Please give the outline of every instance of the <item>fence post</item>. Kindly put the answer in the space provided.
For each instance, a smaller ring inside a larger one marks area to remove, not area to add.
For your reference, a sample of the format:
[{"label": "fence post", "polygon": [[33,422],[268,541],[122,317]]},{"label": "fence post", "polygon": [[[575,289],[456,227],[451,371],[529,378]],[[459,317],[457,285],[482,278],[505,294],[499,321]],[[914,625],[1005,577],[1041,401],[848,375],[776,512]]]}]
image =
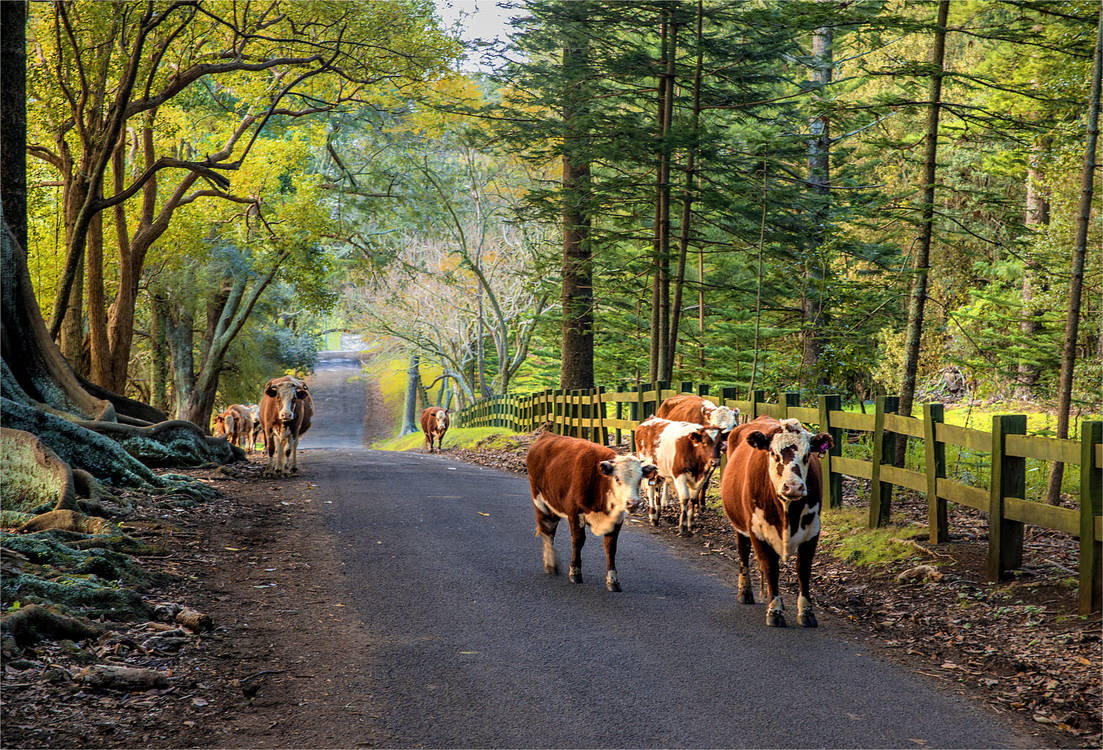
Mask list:
[{"label": "fence post", "polygon": [[942,404],[930,403],[923,405],[923,417],[925,464],[928,510],[929,541],[933,545],[949,541],[947,501],[938,496],[937,487],[938,479],[946,477],[945,444],[937,440],[937,425],[944,422],[944,408]]},{"label": "fence post", "polygon": [[698,396],[704,397],[709,394],[709,385],[702,383],[697,385],[696,390]]},{"label": "fence post", "polygon": [[1103,512],[1103,467],[1095,466],[1095,448],[1103,439],[1103,421],[1086,421],[1081,424],[1080,495],[1080,511],[1079,610],[1082,615],[1099,610],[1103,601],[1103,546],[1095,537],[1095,521]]},{"label": "fence post", "polygon": [[692,393],[694,389],[692,381],[681,381],[680,386],[680,391],[683,393]]},{"label": "fence post", "polygon": [[1009,434],[1026,434],[1026,415],[999,415],[992,418],[992,461],[990,487],[989,520],[989,538],[987,572],[989,581],[998,581],[1005,571],[1020,568],[1022,561],[1023,523],[1004,518],[1004,498],[1009,497],[1025,498],[1025,459],[1005,454],[1005,437]]},{"label": "fence post", "polygon": [[895,413],[898,407],[899,399],[894,396],[879,396],[876,400],[872,453],[872,462],[869,527],[874,528],[885,526],[889,523],[891,509],[892,487],[891,483],[880,481],[881,466],[886,456],[891,461],[895,454],[896,437],[894,433],[884,431],[885,412]]},{"label": "fence post", "polygon": [[765,390],[756,390],[750,393],[751,407],[750,421],[756,420],[759,415],[758,412],[758,406],[759,402],[765,402]]},{"label": "fence post", "polygon": [[[638,425],[641,420],[641,415],[643,411],[643,405],[641,395],[640,386],[638,383],[630,389],[636,393],[636,400],[629,405],[629,419]],[[630,449],[634,454],[637,450],[635,429],[633,428],[630,433]]]},{"label": "fence post", "polygon": [[596,416],[600,421],[597,431],[599,445],[608,446],[609,442],[609,431],[606,425],[606,406],[602,398],[606,391],[605,386],[598,386],[595,392],[595,406]]},{"label": "fence post", "polygon": [[841,410],[841,397],[837,395],[819,395],[820,431],[830,433],[834,445],[823,457],[821,464],[823,478],[822,497],[823,508],[838,508],[842,506],[842,474],[832,471],[832,456],[842,456],[843,432],[840,428],[831,428],[829,412]]},{"label": "fence post", "polygon": [[782,398],[779,399],[779,403],[781,415],[780,419],[784,419],[788,418],[788,412],[790,407],[800,407],[800,392],[785,392]]}]

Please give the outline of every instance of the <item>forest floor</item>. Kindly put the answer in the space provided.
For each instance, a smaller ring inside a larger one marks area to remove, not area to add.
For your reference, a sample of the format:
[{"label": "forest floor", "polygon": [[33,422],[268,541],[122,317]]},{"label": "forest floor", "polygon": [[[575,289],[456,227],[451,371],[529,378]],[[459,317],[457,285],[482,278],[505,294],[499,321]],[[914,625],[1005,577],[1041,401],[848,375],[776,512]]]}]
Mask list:
[{"label": "forest floor", "polygon": [[[143,594],[149,602],[191,606],[210,616],[213,627],[197,634],[180,630],[170,622],[134,624],[81,647],[69,642],[40,642],[4,664],[0,679],[3,694],[2,747],[370,747],[386,743],[376,732],[370,699],[346,655],[367,647],[371,630],[338,599],[343,571],[322,519],[324,502],[307,479],[262,479],[259,455],[247,463],[187,472],[221,490],[222,498],[194,507],[153,504],[144,509],[146,542],[153,550],[141,563],[172,578]],[[1100,619],[1075,616],[1075,590],[1067,581],[1075,567],[1075,541],[1046,533],[1029,536],[1024,574],[999,586],[984,583],[985,519],[954,513],[950,519],[955,541],[931,547],[915,536],[915,556],[875,566],[858,566],[830,552],[844,541],[831,538],[831,515],[826,520],[822,550],[816,561],[812,596],[831,624],[867,641],[887,658],[963,694],[980,696],[1013,722],[1033,728],[1040,747],[1100,747]],[[668,510],[660,528],[647,527],[646,511],[637,511],[631,522],[694,555],[718,575],[735,578],[734,536],[714,506],[697,535],[678,537]],[[171,687],[133,693],[94,687],[75,678],[92,661],[156,669],[173,677]],[[458,459],[521,473],[531,436],[494,440],[494,448],[445,451]],[[921,563],[935,564],[944,577],[939,581],[898,583],[898,574]],[[922,501],[903,500],[894,505],[894,522],[926,519]],[[847,505],[857,505],[856,487],[847,486]]]}]

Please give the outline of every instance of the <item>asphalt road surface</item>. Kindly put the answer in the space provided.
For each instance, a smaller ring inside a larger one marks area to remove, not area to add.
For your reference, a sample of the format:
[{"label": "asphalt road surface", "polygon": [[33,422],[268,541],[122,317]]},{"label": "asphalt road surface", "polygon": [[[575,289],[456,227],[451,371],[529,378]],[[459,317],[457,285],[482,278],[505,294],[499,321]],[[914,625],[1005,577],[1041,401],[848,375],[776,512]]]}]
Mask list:
[{"label": "asphalt road surface", "polygon": [[[822,616],[820,629],[765,628],[764,605],[736,605],[734,589],[635,524],[624,525],[616,560],[624,593],[605,591],[603,544],[589,534],[583,553],[583,585],[544,575],[526,478],[461,463],[446,456],[372,451],[362,447],[364,384],[345,382],[359,371],[353,358],[325,360],[312,384],[318,417],[299,454],[304,474],[331,503],[327,520],[348,572],[343,598],[369,626],[377,643],[369,652],[346,654],[361,665],[372,688],[360,708],[377,716],[387,745],[410,747],[732,747],[953,748],[1032,747],[1036,741],[1005,726],[995,714],[931,685],[904,668],[876,660],[859,642],[847,642]],[[555,545],[565,571],[570,535],[562,524]]]}]

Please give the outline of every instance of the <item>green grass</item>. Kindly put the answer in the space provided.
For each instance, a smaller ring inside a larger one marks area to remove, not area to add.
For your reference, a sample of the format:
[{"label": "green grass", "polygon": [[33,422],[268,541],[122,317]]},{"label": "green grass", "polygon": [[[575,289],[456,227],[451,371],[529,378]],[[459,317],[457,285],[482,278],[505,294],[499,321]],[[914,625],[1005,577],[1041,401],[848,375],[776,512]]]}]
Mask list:
[{"label": "green grass", "polygon": [[917,551],[913,546],[893,540],[907,540],[927,534],[926,528],[921,526],[889,526],[873,529],[867,528],[868,512],[861,509],[831,509],[823,515],[820,549],[836,558],[858,566],[883,565],[908,559],[917,556]]},{"label": "green grass", "polygon": [[[363,377],[374,380],[378,383],[382,396],[385,410],[393,424],[395,436],[401,431],[405,398],[408,361],[405,359],[380,356],[369,361],[365,367]],[[423,363],[419,368],[422,384],[427,387],[431,383],[442,373],[439,366]]]},{"label": "green grass", "polygon": [[[516,434],[496,427],[479,427],[475,428],[450,428],[444,438],[444,449],[463,448],[473,448],[481,441],[488,438],[495,438],[482,447],[493,449],[501,449],[506,447],[506,439]],[[372,447],[379,450],[400,451],[418,450],[424,448],[424,435],[419,432],[404,436],[396,437],[374,443]]]}]

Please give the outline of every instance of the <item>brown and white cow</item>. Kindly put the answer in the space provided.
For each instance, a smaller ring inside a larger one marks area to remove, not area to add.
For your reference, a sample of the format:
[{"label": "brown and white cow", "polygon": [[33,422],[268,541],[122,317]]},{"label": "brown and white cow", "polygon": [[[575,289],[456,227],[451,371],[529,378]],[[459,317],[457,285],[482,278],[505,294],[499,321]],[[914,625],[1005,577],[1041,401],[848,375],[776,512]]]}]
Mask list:
[{"label": "brown and white cow", "polygon": [[710,428],[716,432],[712,433],[714,449],[713,457],[716,462],[702,481],[691,502],[695,513],[701,512],[712,474],[719,463],[728,433],[733,429],[738,419],[739,409],[733,410],[725,406],[717,406],[714,402],[697,395],[684,393],[675,395],[662,402],[656,412],[655,416],[675,421],[693,422]]},{"label": "brown and white cow", "polygon": [[313,415],[313,401],[304,382],[289,376],[271,379],[265,386],[260,404],[260,417],[269,459],[266,472],[287,475],[297,473],[297,450],[299,439],[309,429]]},{"label": "brown and white cow", "polygon": [[826,433],[811,434],[797,419],[776,420],[770,417],[762,417],[734,429],[728,438],[728,462],[720,485],[724,510],[735,530],[740,563],[738,598],[741,603],[754,604],[748,572],[749,551],[753,547],[770,601],[767,610],[767,626],[785,626],[783,603],[778,590],[779,565],[795,555],[799,587],[798,624],[807,627],[817,626],[809,594],[811,569],[820,531],[821,481],[820,457],[833,446],[832,438]]},{"label": "brown and white cow", "polygon": [[[718,436],[718,431],[693,422],[668,420],[658,417],[651,417],[635,429],[636,448],[641,459],[654,464],[658,470],[657,481],[648,482],[649,522],[656,527],[660,523],[661,505],[667,505],[668,483],[672,483],[680,505],[678,534],[692,534],[695,523],[696,509],[693,501],[704,482],[721,460],[714,447]],[[662,502],[658,496],[658,484],[662,484]]]},{"label": "brown and white cow", "polygon": [[263,433],[260,417],[260,408],[258,404],[251,404],[247,406],[250,412],[253,422],[253,426],[250,438],[250,448],[255,451],[258,439]]},{"label": "brown and white cow", "polygon": [[226,437],[227,441],[244,449],[248,448],[250,439],[253,429],[253,419],[248,407],[238,404],[233,404],[215,417],[215,429],[214,433],[216,437]]},{"label": "brown and white cow", "polygon": [[433,443],[435,438],[438,451],[442,451],[442,441],[450,423],[449,410],[439,407],[429,407],[422,411],[420,419],[421,428],[425,436],[425,440],[429,453],[433,453]]},{"label": "brown and white cow", "polygon": [[581,554],[587,525],[594,535],[603,537],[607,563],[606,586],[609,591],[621,591],[615,565],[616,547],[625,512],[638,505],[640,480],[654,474],[657,467],[644,463],[634,455],[617,455],[612,449],[578,438],[559,436],[549,432],[544,434],[533,443],[526,457],[536,522],[536,535],[543,538],[543,561],[545,571],[551,575],[559,572],[553,544],[554,536],[560,519],[566,519],[571,532],[572,550],[569,574],[571,583],[582,583]]}]

